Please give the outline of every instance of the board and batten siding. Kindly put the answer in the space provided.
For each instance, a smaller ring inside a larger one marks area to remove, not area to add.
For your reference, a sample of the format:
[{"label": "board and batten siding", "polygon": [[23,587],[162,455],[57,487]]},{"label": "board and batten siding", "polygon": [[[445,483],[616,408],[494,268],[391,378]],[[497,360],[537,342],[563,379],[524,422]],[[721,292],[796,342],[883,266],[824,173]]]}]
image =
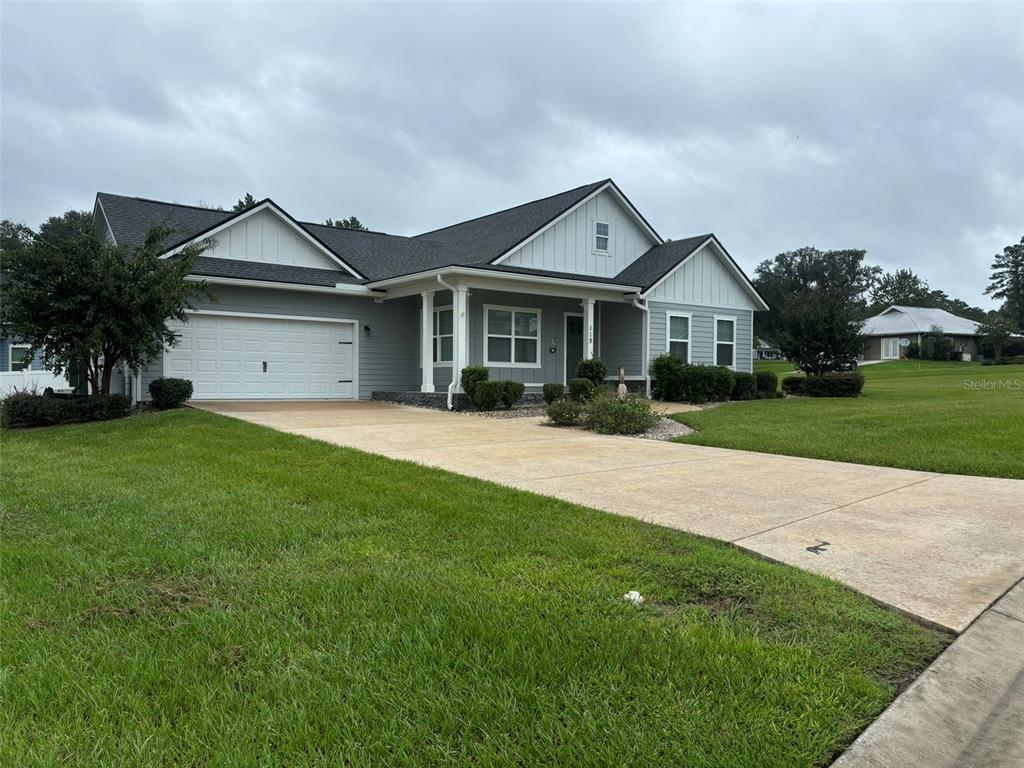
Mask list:
[{"label": "board and batten siding", "polygon": [[218,258],[281,264],[315,268],[342,270],[339,264],[314,247],[276,214],[269,210],[262,210],[230,226],[213,236],[216,245],[204,255]]},{"label": "board and batten siding", "polygon": [[[615,276],[656,243],[638,226],[607,190],[588,200],[585,204],[564,216],[541,234],[514,252],[502,263],[517,266],[607,277]],[[595,251],[594,230],[595,220],[609,223],[609,252],[601,255]]]},{"label": "board and batten siding", "polygon": [[689,314],[691,318],[690,329],[690,363],[715,365],[714,344],[714,329],[715,317],[735,319],[735,371],[752,372],[752,311],[741,309],[651,301],[650,306],[650,352],[651,360],[667,351],[667,319],[669,312]]},{"label": "board and batten siding", "polygon": [[747,310],[755,309],[755,305],[739,282],[723,264],[712,244],[704,246],[673,271],[649,293],[649,298],[655,301],[663,301]]},{"label": "board and batten siding", "polygon": [[[359,351],[358,374],[360,399],[369,399],[374,390],[401,391],[418,390],[420,382],[419,369],[419,340],[412,331],[419,326],[420,298],[416,296],[376,303],[371,297],[343,296],[307,292],[235,286],[220,286],[215,289],[215,301],[197,302],[197,311],[206,310],[347,319],[357,321]],[[142,398],[149,400],[148,385],[153,379],[162,375],[162,357],[150,363],[142,372]]]}]

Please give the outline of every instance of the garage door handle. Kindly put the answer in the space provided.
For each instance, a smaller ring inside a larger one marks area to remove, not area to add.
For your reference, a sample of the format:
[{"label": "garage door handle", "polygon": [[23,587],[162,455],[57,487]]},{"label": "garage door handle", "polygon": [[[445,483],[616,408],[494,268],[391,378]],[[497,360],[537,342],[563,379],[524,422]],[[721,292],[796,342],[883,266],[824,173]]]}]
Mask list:
[{"label": "garage door handle", "polygon": [[338,380],[338,383],[352,383],[352,380]]},{"label": "garage door handle", "polygon": [[267,361],[263,361],[262,364],[262,368],[264,373],[268,372],[267,371]]}]

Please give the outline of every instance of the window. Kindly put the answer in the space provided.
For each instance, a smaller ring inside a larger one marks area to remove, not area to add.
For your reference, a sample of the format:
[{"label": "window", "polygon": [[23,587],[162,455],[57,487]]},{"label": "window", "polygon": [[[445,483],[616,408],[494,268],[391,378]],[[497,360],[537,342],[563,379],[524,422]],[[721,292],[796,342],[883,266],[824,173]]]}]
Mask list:
[{"label": "window", "polygon": [[31,358],[28,353],[29,351],[29,345],[19,344],[11,344],[9,351],[9,371],[13,372],[28,369],[31,363]]},{"label": "window", "polygon": [[732,368],[735,364],[735,326],[736,322],[734,318],[725,318],[715,317],[715,364]]},{"label": "window", "polygon": [[451,365],[453,358],[453,310],[450,306],[434,309],[433,316],[433,362],[440,365]]},{"label": "window", "polygon": [[485,365],[499,367],[540,367],[540,310],[508,307],[485,306]]},{"label": "window", "polygon": [[667,319],[668,330],[667,339],[667,351],[684,362],[690,363],[690,326],[691,318],[689,314],[669,313]]},{"label": "window", "polygon": [[606,254],[609,250],[609,239],[610,231],[608,222],[595,221],[595,251]]}]

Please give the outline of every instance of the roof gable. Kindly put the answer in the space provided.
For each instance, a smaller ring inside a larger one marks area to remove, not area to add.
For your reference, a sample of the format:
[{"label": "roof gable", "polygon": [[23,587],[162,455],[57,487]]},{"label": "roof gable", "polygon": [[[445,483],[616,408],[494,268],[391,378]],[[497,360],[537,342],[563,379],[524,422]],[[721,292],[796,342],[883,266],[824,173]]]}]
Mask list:
[{"label": "roof gable", "polygon": [[955,335],[977,335],[979,323],[964,317],[957,316],[945,310],[935,308],[894,305],[866,320],[861,332],[864,335],[908,334],[927,333],[933,326],[941,328],[944,333]]}]

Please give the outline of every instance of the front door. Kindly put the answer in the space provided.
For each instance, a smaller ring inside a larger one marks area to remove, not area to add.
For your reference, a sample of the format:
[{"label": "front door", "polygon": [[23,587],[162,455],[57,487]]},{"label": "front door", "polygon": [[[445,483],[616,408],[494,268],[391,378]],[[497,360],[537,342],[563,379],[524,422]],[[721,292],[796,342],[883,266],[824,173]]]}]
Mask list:
[{"label": "front door", "polygon": [[881,359],[886,360],[892,360],[899,359],[899,338],[883,338],[881,342]]},{"label": "front door", "polygon": [[579,314],[565,314],[564,371],[563,383],[567,384],[569,379],[574,378],[577,365],[584,355],[584,329],[583,316]]}]

